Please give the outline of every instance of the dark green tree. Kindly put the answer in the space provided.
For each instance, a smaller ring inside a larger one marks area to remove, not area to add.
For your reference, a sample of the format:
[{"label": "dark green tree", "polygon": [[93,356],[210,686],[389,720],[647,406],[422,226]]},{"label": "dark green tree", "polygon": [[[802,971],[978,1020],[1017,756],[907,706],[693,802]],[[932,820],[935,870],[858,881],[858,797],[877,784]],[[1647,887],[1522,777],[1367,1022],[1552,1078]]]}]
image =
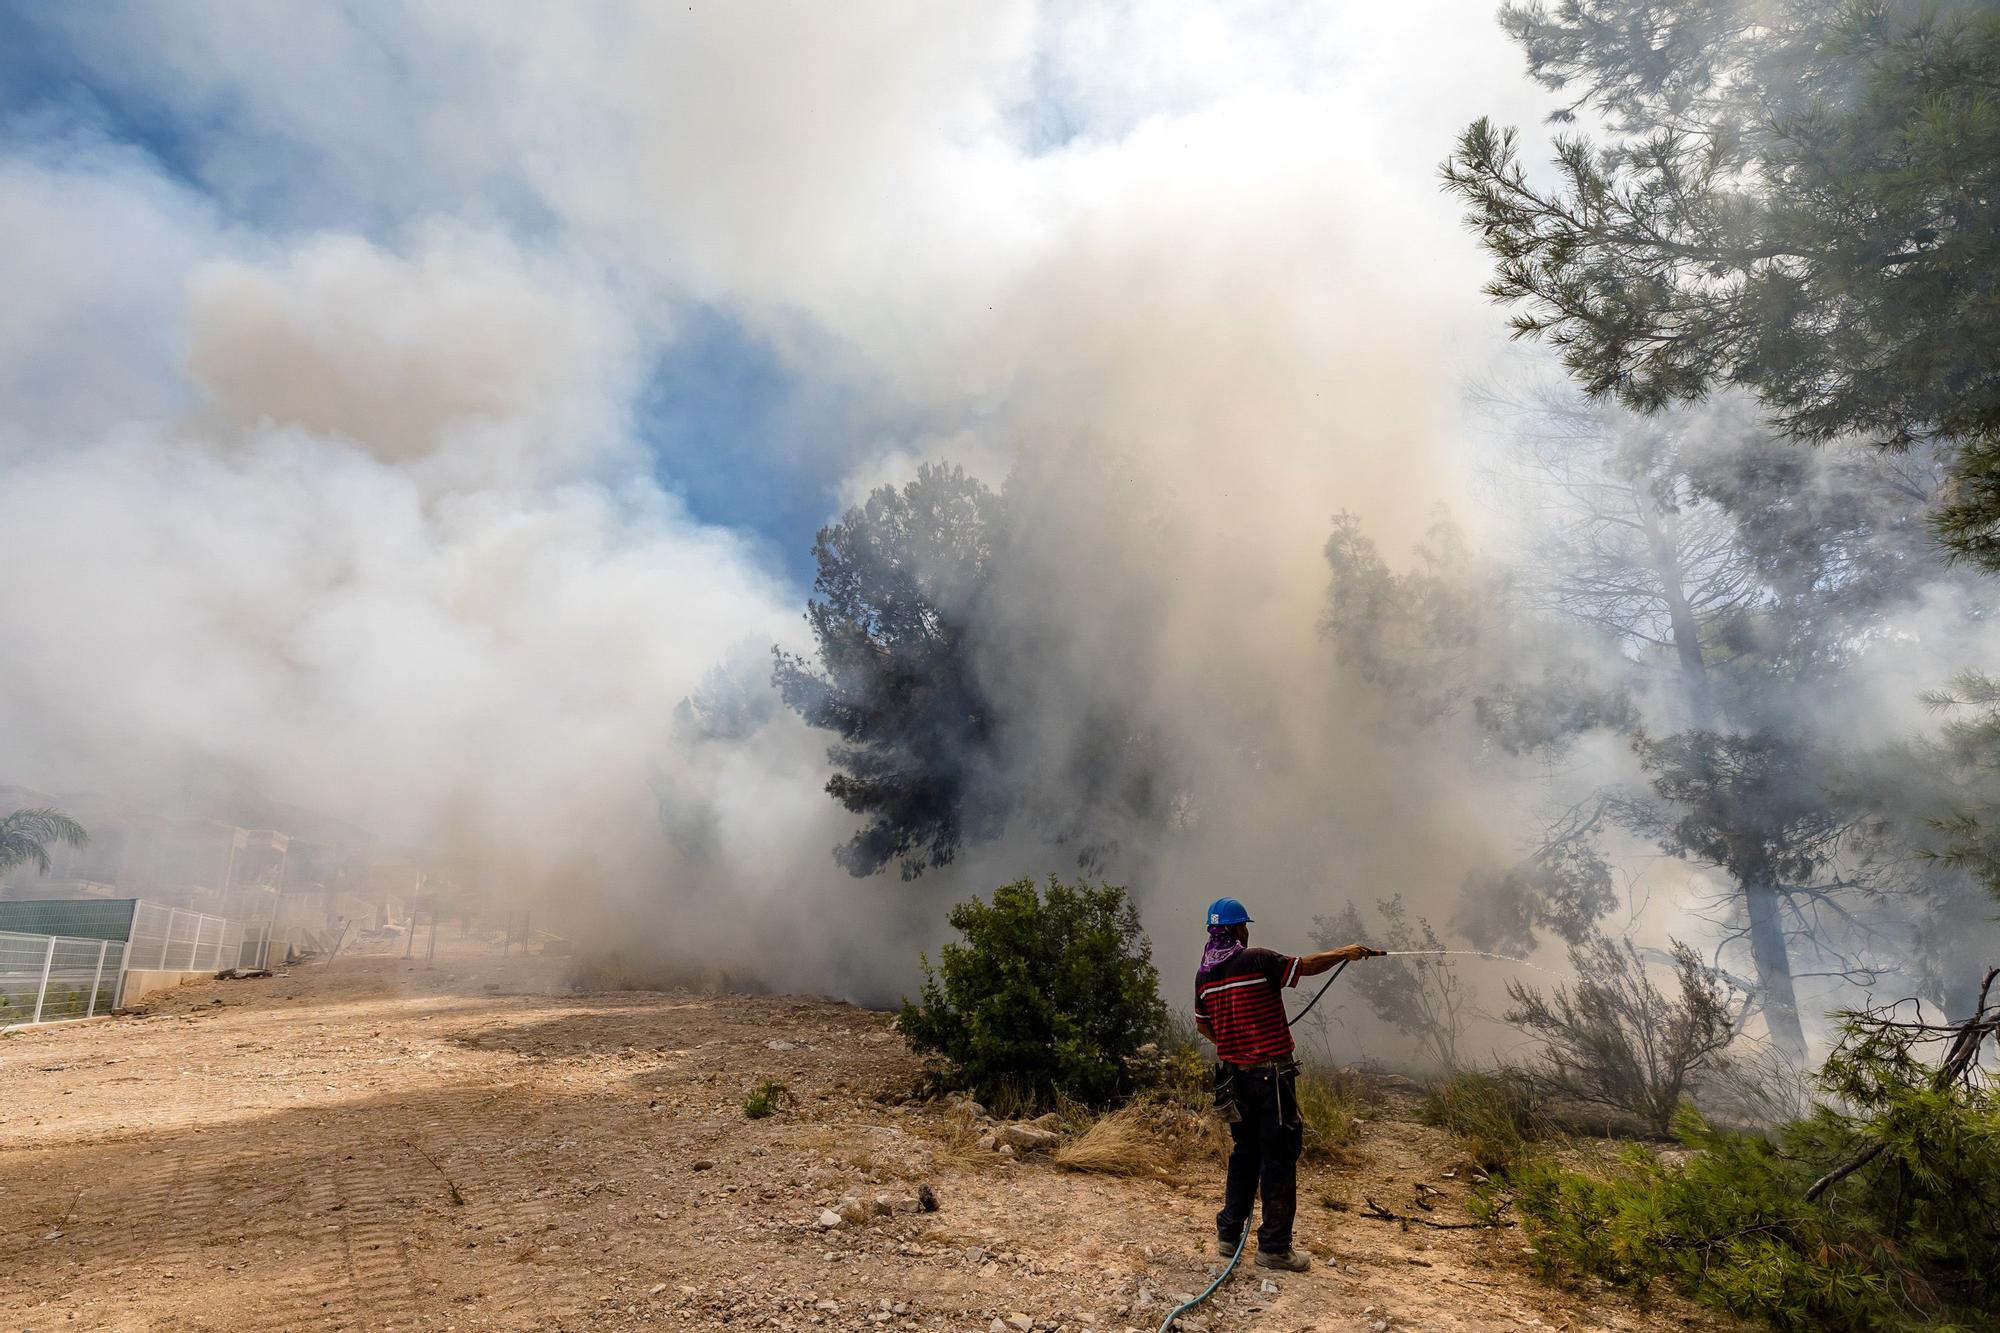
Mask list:
[{"label": "dark green tree", "polygon": [[1548,338],[1585,391],[1648,413],[1734,383],[1754,391],[1782,434],[1812,443],[1857,436],[1894,448],[1938,440],[1955,450],[1952,484],[1939,495],[1933,522],[1949,553],[2000,570],[2000,133],[2000,10],[1981,0],[1795,0],[1777,5],[1760,0],[1533,0],[1504,7],[1501,22],[1525,51],[1533,77],[1569,100],[1554,118],[1600,117],[1602,137],[1568,134],[1556,140],[1555,180],[1544,186],[1523,167],[1517,135],[1482,119],[1468,128],[1442,172],[1497,264],[1489,295],[1526,306],[1513,320],[1517,335]]},{"label": "dark green tree", "polygon": [[828,754],[837,771],[827,784],[828,793],[866,822],[835,855],[852,874],[868,875],[895,860],[906,879],[951,862],[963,840],[993,836],[1004,823],[1008,806],[991,779],[995,758],[996,710],[978,677],[975,639],[1003,529],[1000,498],[960,468],[926,464],[906,487],[882,487],[819,534],[813,548],[818,572],[806,615],[817,647],[817,662],[778,650],[773,680],[784,700],[810,723],[839,736]]},{"label": "dark green tree", "polygon": [[[926,464],[904,488],[882,487],[819,534],[814,549],[818,572],[807,615],[817,649],[810,657],[778,652],[773,682],[780,696],[811,725],[833,731],[831,795],[866,822],[835,855],[850,872],[864,877],[894,863],[906,879],[951,862],[963,846],[991,839],[1013,824],[1068,849],[1080,869],[1097,874],[1118,848],[1121,832],[1162,820],[1175,792],[1163,734],[1135,704],[1129,678],[1144,662],[1080,661],[1064,651],[1075,630],[1068,601],[1048,595],[1052,583],[1078,567],[1103,568],[1112,553],[1048,533],[1036,502],[1019,500],[1015,479],[998,495],[956,467]],[[684,711],[683,723],[728,720],[730,709],[698,692]],[[1109,488],[1116,480],[1089,472],[1074,479],[1076,486]],[[1145,608],[1126,597],[1111,613],[1138,616]]]},{"label": "dark green tree", "polygon": [[2000,826],[2000,682],[1979,673],[1964,673],[1948,687],[1925,696],[1945,719],[1939,733],[1888,747],[1842,766],[1832,777],[1836,800],[1859,815],[1871,857],[1897,864],[1919,891],[1909,897],[1906,926],[1917,946],[1916,994],[1955,1019],[1999,946],[2000,840],[1993,831]]},{"label": "dark green tree", "polygon": [[1460,905],[1451,922],[1454,930],[1481,949],[1528,954],[1539,946],[1544,931],[1574,947],[1595,933],[1598,922],[1620,903],[1612,867],[1600,850],[1599,837],[1608,819],[1624,807],[1600,791],[1567,808],[1552,813],[1527,855],[1511,866],[1472,875],[1462,887]]},{"label": "dark green tree", "polygon": [[781,711],[782,703],[772,683],[768,646],[747,640],[734,646],[674,708],[669,744],[674,748],[674,761],[660,765],[651,777],[662,831],[671,845],[693,866],[710,861],[721,849],[720,824],[712,793],[696,775],[704,770],[699,757],[705,748],[737,745],[761,730]]},{"label": "dark green tree", "polygon": [[1973,871],[1996,898],[2000,898],[2000,679],[1977,672],[1966,672],[1945,688],[1927,694],[1928,703],[1947,718],[1938,739],[1913,753],[1912,776],[1931,785],[1924,804],[1931,813],[1930,825],[1944,840],[1936,852],[1946,863]]},{"label": "dark green tree", "polygon": [[[1469,709],[1484,730],[1508,753],[1552,757],[1582,732],[1631,720],[1629,700],[1591,675],[1572,647],[1541,632],[1547,626],[1525,623],[1517,616],[1519,592],[1508,572],[1473,555],[1456,523],[1441,513],[1415,548],[1413,564],[1401,572],[1393,571],[1354,514],[1338,513],[1323,551],[1331,575],[1319,629],[1333,643],[1342,666],[1398,699],[1414,721],[1429,724]],[[1504,657],[1511,671],[1496,674],[1493,663]]]},{"label": "dark green tree", "polygon": [[1722,872],[1707,914],[1751,955],[1755,1000],[1778,1046],[1795,1065],[1806,1055],[1794,975],[1819,974],[1866,980],[1881,968],[1917,969],[1924,953],[1908,911],[1884,908],[1891,891],[1917,888],[1906,847],[1861,846],[1872,812],[1829,791],[1826,779],[1847,757],[1838,720],[1857,687],[1853,667],[1889,619],[1944,573],[1928,557],[1923,514],[1941,471],[1924,445],[1893,455],[1844,443],[1809,453],[1775,438],[1739,394],[1696,408],[1642,415],[1565,390],[1490,404],[1515,437],[1493,480],[1524,516],[1525,547],[1506,578],[1435,540],[1408,573],[1393,574],[1346,519],[1327,548],[1334,576],[1326,625],[1345,661],[1434,717],[1469,699],[1476,722],[1506,752],[1553,753],[1580,731],[1608,727],[1631,738],[1647,785],[1563,795],[1531,852],[1511,869],[1472,877],[1453,927],[1482,947],[1528,948],[1545,928],[1575,944],[1617,900],[1595,838],[1611,822],[1645,833],[1673,855]]},{"label": "dark green tree", "polygon": [[772,686],[762,652],[753,642],[744,642],[731,651],[726,658],[706,672],[697,687],[674,707],[674,726],[677,738],[690,742],[742,740],[760,730],[778,712],[779,699]]},{"label": "dark green tree", "polygon": [[1002,1108],[1029,1109],[1050,1105],[1058,1093],[1092,1105],[1103,1105],[1130,1087],[1127,1059],[1162,1032],[1167,1017],[1149,947],[1135,908],[1122,887],[1079,881],[1071,885],[1052,875],[1043,891],[1030,879],[997,888],[989,904],[975,899],[955,905],[948,919],[962,940],[944,945],[934,970],[926,958],[920,1003],[904,1002],[897,1025],[914,1050],[943,1057],[945,1081]]}]

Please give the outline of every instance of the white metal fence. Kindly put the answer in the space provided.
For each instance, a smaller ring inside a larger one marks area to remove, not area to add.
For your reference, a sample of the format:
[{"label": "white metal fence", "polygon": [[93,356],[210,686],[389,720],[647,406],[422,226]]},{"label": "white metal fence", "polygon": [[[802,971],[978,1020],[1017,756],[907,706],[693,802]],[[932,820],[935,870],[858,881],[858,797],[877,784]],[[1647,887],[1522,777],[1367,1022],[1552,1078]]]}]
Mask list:
[{"label": "white metal fence", "polygon": [[125,942],[0,932],[0,1028],[34,1023],[86,1018],[108,1011],[115,1004],[129,948]]},{"label": "white metal fence", "polygon": [[142,901],[135,906],[130,938],[127,966],[136,969],[202,971],[265,966],[270,933],[268,924],[249,925],[206,914]]}]

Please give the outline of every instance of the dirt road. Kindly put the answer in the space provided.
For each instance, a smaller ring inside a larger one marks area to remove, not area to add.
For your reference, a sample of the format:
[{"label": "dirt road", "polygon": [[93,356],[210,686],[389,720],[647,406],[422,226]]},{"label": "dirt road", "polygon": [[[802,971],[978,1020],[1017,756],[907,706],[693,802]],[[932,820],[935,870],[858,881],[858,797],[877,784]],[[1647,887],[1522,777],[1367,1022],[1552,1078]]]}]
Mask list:
[{"label": "dirt road", "polygon": [[[24,1031],[0,1040],[0,1329],[858,1329],[989,1330],[996,1319],[1066,1333],[1156,1329],[1171,1300],[1209,1281],[1214,1182],[1119,1179],[1066,1173],[1033,1156],[1015,1164],[953,1148],[944,1108],[879,1102],[910,1087],[915,1066],[880,1015],[821,1000],[662,993],[566,994],[559,961],[454,957],[427,968],[391,959],[345,958],[272,979],[187,985],[142,1016]],[[1400,1210],[1421,1181],[1447,1191],[1436,1217],[1457,1217],[1450,1143],[1401,1113],[1392,1099],[1366,1128],[1354,1164],[1316,1174],[1301,1186],[1301,1243],[1339,1263],[1302,1276],[1236,1275],[1191,1330],[1312,1330],[1722,1327],[1672,1304],[1642,1313],[1614,1293],[1558,1293],[1526,1276],[1517,1232],[1402,1230],[1360,1215],[1364,1194]],[[827,1231],[817,1219],[844,1195],[909,1199],[923,1183],[936,1191],[936,1212],[894,1212]],[[742,1099],[765,1079],[784,1083],[792,1100],[769,1118],[746,1119]]]}]

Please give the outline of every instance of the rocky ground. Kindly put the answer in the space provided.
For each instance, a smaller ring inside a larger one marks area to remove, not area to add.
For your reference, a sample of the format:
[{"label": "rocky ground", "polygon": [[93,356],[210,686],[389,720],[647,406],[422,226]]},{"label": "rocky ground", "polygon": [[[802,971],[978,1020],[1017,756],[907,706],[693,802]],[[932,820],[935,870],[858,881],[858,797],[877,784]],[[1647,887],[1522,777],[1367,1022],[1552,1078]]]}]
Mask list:
[{"label": "rocky ground", "polygon": [[[267,979],[195,983],[133,1015],[0,1037],[0,1329],[429,1329],[1154,1330],[1175,1301],[1209,1283],[1217,1180],[1207,1167],[1178,1178],[1132,1179],[1063,1172],[1025,1135],[935,1103],[898,1103],[917,1072],[884,1015],[822,1000],[669,993],[569,994],[563,961],[464,954],[426,965],[357,956]],[[1371,1216],[1372,1209],[1461,1223],[1464,1172],[1448,1139],[1415,1121],[1410,1096],[1388,1092],[1346,1163],[1309,1172],[1301,1187],[1300,1243],[1323,1260],[1310,1274],[1274,1276],[1246,1266],[1183,1327],[1193,1330],[1713,1329],[1726,1325],[1665,1298],[1642,1310],[1619,1292],[1554,1290],[1530,1277],[1518,1232],[1404,1226]],[[767,1082],[784,1086],[772,1115],[746,1118],[744,1098]],[[1011,1154],[978,1145],[985,1133],[1016,1139]]]}]

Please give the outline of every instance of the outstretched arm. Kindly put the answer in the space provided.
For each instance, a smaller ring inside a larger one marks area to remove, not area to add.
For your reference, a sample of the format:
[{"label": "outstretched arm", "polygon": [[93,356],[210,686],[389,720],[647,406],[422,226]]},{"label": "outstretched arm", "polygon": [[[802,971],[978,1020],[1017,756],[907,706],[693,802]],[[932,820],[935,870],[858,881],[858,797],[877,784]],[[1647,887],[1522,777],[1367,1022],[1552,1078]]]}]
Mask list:
[{"label": "outstretched arm", "polygon": [[1385,956],[1385,952],[1360,943],[1356,943],[1338,948],[1314,953],[1302,956],[1299,961],[1300,976],[1310,976],[1325,972],[1342,962],[1348,962],[1374,956]]}]

